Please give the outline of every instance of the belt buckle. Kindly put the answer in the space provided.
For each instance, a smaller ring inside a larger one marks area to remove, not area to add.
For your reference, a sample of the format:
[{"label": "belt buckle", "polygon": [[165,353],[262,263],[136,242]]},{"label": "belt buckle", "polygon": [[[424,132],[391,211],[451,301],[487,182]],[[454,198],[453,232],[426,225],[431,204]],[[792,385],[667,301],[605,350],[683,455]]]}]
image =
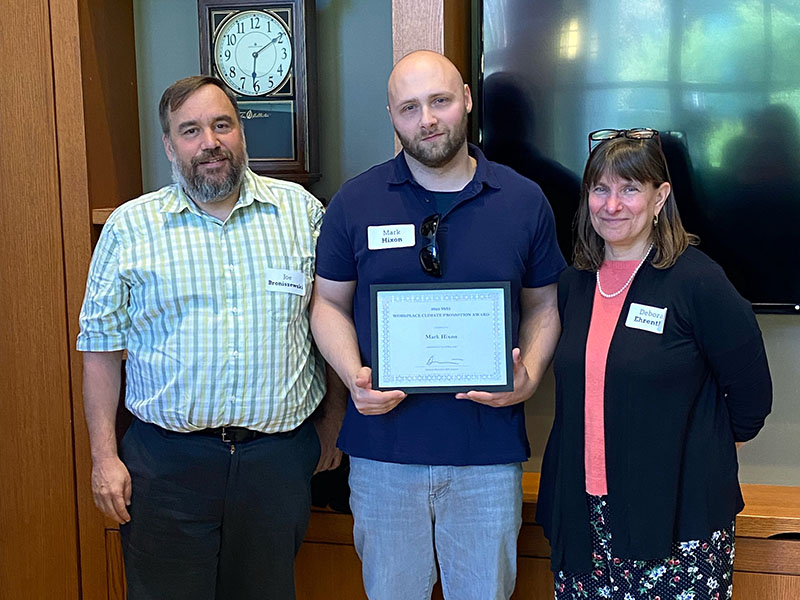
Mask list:
[{"label": "belt buckle", "polygon": [[232,440],[227,438],[227,434],[226,427],[223,426],[221,429],[222,429],[221,434],[221,439],[223,443],[232,443]]}]

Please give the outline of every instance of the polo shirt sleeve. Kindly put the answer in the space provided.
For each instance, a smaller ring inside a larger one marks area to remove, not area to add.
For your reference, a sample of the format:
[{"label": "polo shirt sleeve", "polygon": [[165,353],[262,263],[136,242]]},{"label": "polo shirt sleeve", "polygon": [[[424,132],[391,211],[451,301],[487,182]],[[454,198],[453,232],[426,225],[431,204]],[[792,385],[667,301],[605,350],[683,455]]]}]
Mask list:
[{"label": "polo shirt sleeve", "polygon": [[713,264],[704,276],[693,278],[692,282],[695,337],[701,352],[705,357],[718,383],[728,409],[732,431],[737,442],[750,440],[758,433],[771,409],[772,397],[772,384],[761,332],[750,304],[740,296],[718,265]]},{"label": "polo shirt sleeve", "polygon": [[89,271],[85,296],[79,319],[80,331],[77,337],[77,347],[78,351],[107,352],[125,349],[130,321],[127,310],[129,297],[128,287],[120,275],[119,243],[113,222],[108,222],[104,227],[94,252]]},{"label": "polo shirt sleeve", "polygon": [[332,199],[323,220],[317,245],[317,252],[316,271],[319,276],[334,281],[357,281],[357,269],[352,240],[348,230],[344,201],[338,192]]},{"label": "polo shirt sleeve", "polygon": [[523,287],[530,288],[542,287],[557,282],[560,274],[567,265],[557,243],[554,215],[549,203],[542,192],[537,190],[538,194],[537,201],[539,205],[533,227],[531,246],[528,263],[522,283]]}]

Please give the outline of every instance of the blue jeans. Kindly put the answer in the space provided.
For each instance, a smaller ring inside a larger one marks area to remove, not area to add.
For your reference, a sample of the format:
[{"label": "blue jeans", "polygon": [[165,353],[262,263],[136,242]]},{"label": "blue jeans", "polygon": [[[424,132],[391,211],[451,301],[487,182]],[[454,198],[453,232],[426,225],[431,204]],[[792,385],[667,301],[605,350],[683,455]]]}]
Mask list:
[{"label": "blue jeans", "polygon": [[428,600],[437,577],[437,559],[445,598],[457,600],[508,600],[515,586],[517,539],[521,524],[522,491],[521,484],[522,464],[457,467],[395,464],[351,457],[350,485],[356,549],[361,559],[364,584],[369,600]]}]

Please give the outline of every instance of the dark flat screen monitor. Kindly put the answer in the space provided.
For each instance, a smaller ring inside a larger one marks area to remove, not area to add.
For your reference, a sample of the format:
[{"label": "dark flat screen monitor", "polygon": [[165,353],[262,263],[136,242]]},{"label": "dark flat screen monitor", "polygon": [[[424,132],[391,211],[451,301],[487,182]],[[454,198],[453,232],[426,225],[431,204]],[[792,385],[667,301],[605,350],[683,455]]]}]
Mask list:
[{"label": "dark flat screen monitor", "polygon": [[477,82],[475,121],[478,140],[489,158],[509,165],[542,185],[556,216],[559,241],[566,258],[571,257],[571,222],[579,199],[581,174],[588,154],[587,132],[603,128],[651,127],[659,130],[673,181],[673,189],[686,229],[700,237],[700,248],[721,265],[737,289],[760,312],[800,313],[800,0],[572,0],[473,0],[474,62],[473,82]]}]

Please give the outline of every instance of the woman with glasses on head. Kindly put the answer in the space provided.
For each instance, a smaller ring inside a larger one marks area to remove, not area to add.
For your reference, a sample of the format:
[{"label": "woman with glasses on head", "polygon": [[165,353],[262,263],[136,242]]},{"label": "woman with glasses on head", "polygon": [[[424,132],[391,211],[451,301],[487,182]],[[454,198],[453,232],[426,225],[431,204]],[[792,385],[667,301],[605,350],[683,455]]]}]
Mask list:
[{"label": "woman with glasses on head", "polygon": [[731,285],[720,267],[694,247],[698,240],[682,228],[657,130],[638,129],[593,131],[576,221],[574,265],[562,274],[557,291],[562,333],[554,358],[556,385],[556,415],[543,460],[537,517],[551,543],[556,600],[608,598],[623,600],[722,599],[731,597],[735,515],[744,507],[737,476],[736,444],[755,437],[771,408],[771,382],[761,334],[750,305]]}]

